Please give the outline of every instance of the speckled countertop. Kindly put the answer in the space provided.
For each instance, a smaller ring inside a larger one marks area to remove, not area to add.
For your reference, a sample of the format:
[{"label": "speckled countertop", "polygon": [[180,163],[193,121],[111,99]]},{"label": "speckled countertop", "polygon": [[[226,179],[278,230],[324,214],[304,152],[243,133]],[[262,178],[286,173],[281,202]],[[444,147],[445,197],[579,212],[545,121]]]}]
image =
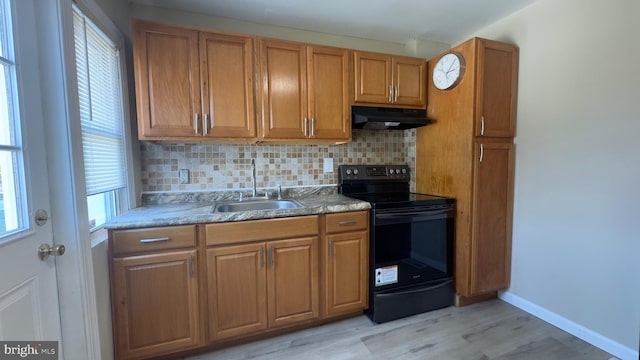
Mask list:
[{"label": "speckled countertop", "polygon": [[[297,200],[303,207],[292,209],[264,210],[218,213],[212,211],[219,202],[238,201],[239,192],[218,192],[143,194],[143,206],[129,211],[111,220],[104,225],[106,229],[119,229],[176,225],[238,221],[260,219],[343,212],[371,209],[369,203],[337,194],[335,187],[309,187],[301,188],[283,189],[283,198]],[[249,192],[243,193],[245,197],[249,196]]]}]

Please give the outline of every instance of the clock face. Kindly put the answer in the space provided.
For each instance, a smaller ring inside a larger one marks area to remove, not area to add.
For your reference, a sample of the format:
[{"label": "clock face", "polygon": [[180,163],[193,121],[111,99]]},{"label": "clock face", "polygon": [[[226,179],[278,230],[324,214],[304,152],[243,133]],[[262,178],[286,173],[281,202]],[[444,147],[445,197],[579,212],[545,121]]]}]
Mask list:
[{"label": "clock face", "polygon": [[448,53],[440,58],[435,65],[433,75],[432,77],[434,86],[438,89],[443,90],[452,88],[459,83],[463,76],[465,68],[463,59],[461,55],[454,53]]}]

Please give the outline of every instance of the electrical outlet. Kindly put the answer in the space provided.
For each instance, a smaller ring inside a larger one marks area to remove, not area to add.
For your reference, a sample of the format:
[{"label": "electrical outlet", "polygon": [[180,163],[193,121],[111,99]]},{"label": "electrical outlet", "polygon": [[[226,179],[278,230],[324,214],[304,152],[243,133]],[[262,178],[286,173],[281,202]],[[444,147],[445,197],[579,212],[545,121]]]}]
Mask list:
[{"label": "electrical outlet", "polygon": [[324,173],[332,173],[333,171],[333,158],[324,158],[323,169]]},{"label": "electrical outlet", "polygon": [[179,172],[179,184],[189,184],[189,170],[187,169],[180,169]]}]

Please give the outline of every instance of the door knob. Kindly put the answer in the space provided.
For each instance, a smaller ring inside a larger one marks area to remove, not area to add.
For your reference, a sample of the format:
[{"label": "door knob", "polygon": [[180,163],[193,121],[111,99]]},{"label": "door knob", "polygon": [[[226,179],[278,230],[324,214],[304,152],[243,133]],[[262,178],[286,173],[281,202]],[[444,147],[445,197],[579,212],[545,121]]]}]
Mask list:
[{"label": "door knob", "polygon": [[48,244],[44,243],[39,246],[38,251],[38,256],[40,260],[45,261],[50,255],[55,256],[60,256],[64,254],[65,252],[65,246],[63,245],[57,245],[52,247]]}]

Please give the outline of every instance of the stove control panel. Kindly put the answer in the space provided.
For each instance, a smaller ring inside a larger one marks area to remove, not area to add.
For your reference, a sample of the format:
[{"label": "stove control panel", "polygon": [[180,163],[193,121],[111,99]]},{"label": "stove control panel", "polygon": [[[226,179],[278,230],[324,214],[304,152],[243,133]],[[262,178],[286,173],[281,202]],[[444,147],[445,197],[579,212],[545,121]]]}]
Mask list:
[{"label": "stove control panel", "polygon": [[338,168],[340,182],[355,180],[382,181],[388,181],[392,180],[399,181],[410,181],[410,171],[408,165],[340,165]]}]

